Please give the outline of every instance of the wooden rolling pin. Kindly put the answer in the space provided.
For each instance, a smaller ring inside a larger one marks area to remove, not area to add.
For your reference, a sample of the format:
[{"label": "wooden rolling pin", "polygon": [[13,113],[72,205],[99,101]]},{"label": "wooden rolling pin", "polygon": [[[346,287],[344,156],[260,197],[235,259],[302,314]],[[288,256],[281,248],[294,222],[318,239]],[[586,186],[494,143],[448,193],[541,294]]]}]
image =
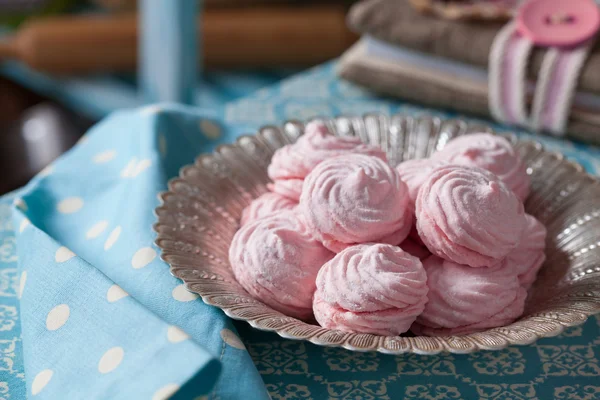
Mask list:
[{"label": "wooden rolling pin", "polygon": [[[304,7],[272,7],[239,9],[207,10],[201,16],[203,63],[210,67],[243,67],[300,66],[313,65],[338,56],[356,40],[356,36],[348,30],[345,24],[345,8],[333,5]],[[127,15],[69,16],[41,18],[27,22],[12,36],[0,40],[0,60],[13,59],[18,60],[37,70],[57,74],[74,74],[111,71],[132,71],[136,69],[137,53],[137,17],[133,14]]]}]

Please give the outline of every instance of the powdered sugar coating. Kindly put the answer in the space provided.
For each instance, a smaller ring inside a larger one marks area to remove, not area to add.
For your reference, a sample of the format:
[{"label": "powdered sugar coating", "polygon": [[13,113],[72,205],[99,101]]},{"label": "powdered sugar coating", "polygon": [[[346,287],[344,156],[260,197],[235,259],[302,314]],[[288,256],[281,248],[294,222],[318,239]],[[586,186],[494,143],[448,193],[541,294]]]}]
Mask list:
[{"label": "powdered sugar coating", "polygon": [[418,192],[422,185],[427,179],[435,168],[447,164],[442,161],[436,161],[429,159],[416,159],[402,162],[396,168],[401,178],[407,185],[410,199],[410,203],[409,204],[412,212],[414,213],[415,207],[415,203],[417,198]]},{"label": "powdered sugar coating", "polygon": [[346,248],[322,267],[317,278],[317,289],[314,296],[313,307],[316,319],[323,327],[351,332],[370,333],[384,335],[397,335],[407,331],[417,316],[422,312],[427,301],[427,277],[420,261],[396,246],[380,244],[363,244]]},{"label": "powdered sugar coating", "polygon": [[287,198],[297,203],[299,200],[303,185],[304,179],[282,179],[276,181],[268,186],[271,191]]},{"label": "powdered sugar coating", "polygon": [[296,207],[298,203],[286,197],[280,195],[276,193],[268,192],[253,200],[250,205],[246,207],[243,211],[241,219],[241,224],[242,226],[248,223],[263,217],[268,216],[276,212],[284,210],[292,210]]},{"label": "powdered sugar coating", "polygon": [[519,244],[507,257],[507,267],[512,268],[517,272],[520,284],[527,289],[532,285],[536,278],[538,272],[545,260],[545,243],[547,231],[544,225],[533,216],[526,214],[526,227]]},{"label": "powdered sugar coating", "polygon": [[360,154],[350,154],[332,158],[319,164],[307,177],[304,183],[299,209],[315,237],[331,250],[337,252],[350,245],[368,242],[379,242],[397,245],[408,235],[412,222],[412,214],[409,210],[407,188],[398,175],[387,163],[378,158]]},{"label": "powdered sugar coating", "polygon": [[480,167],[494,174],[502,181],[523,201],[527,198],[530,190],[530,178],[526,171],[525,165],[508,140],[500,136],[484,133],[460,136],[450,141],[440,152],[434,153],[430,159],[457,164]]},{"label": "powdered sugar coating", "polygon": [[278,213],[249,223],[238,230],[234,237],[229,250],[229,260],[236,279],[244,289],[254,297],[284,314],[302,319],[310,318],[312,314],[312,297],[315,290],[315,280],[320,267],[334,256],[312,237],[295,212],[283,211]]},{"label": "powdered sugar coating", "polygon": [[[310,122],[305,129],[305,134],[298,139],[296,143],[284,146],[276,151],[268,168],[268,175],[276,183],[277,192],[292,198],[299,198],[302,187],[297,182],[303,180],[320,162],[339,155],[351,153],[366,154],[386,160],[385,153],[377,147],[365,144],[358,137],[340,137],[332,135],[325,124],[317,122]],[[284,184],[288,180],[295,180],[296,182]]]},{"label": "powdered sugar coating", "polygon": [[424,261],[423,265],[428,277],[429,299],[422,314],[418,317],[415,324],[411,329],[414,333],[431,336],[460,335],[475,332],[494,327],[507,325],[512,322],[522,314],[527,293],[519,283],[516,273],[508,268],[501,264],[491,268],[473,268],[444,260],[436,256],[431,256]]},{"label": "powdered sugar coating", "polygon": [[420,238],[432,253],[447,260],[473,267],[491,266],[500,262],[518,245],[526,223],[523,204],[505,185],[489,172],[478,168],[450,165],[436,168],[420,189],[416,204],[417,226]]}]

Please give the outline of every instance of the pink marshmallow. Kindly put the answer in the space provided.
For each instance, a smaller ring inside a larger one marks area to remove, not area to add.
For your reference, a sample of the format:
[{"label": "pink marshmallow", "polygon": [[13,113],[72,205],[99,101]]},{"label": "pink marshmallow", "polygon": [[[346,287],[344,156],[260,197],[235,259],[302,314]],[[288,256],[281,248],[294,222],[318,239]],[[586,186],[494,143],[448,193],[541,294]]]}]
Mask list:
[{"label": "pink marshmallow", "polygon": [[312,297],[316,287],[315,282],[317,274],[322,265],[334,256],[311,236],[305,225],[301,222],[296,213],[291,211],[281,211],[281,212],[250,222],[238,230],[234,237],[229,250],[229,260],[237,281],[249,294],[283,314],[302,319],[309,319],[312,315]]},{"label": "pink marshmallow", "polygon": [[419,190],[422,185],[427,179],[435,168],[447,164],[442,161],[434,161],[430,159],[417,159],[415,160],[410,160],[400,163],[396,168],[401,178],[407,185],[410,199],[409,205],[413,214],[415,210],[415,204]]},{"label": "pink marshmallow", "polygon": [[526,219],[527,223],[519,245],[507,257],[508,267],[513,269],[517,272],[520,284],[528,290],[535,280],[538,272],[545,260],[545,243],[547,232],[545,226],[534,217],[527,214]]},{"label": "pink marshmallow", "polygon": [[402,242],[409,233],[412,222],[412,215],[409,210],[407,187],[400,179],[396,171],[379,158],[360,154],[350,154],[333,158],[319,164],[306,178],[301,196],[299,209],[316,238],[332,251],[338,252],[347,247],[358,243],[379,242],[396,245]]},{"label": "pink marshmallow", "polygon": [[285,197],[297,203],[299,200],[303,185],[304,179],[280,179],[282,180],[277,180],[272,184],[269,185],[269,189],[273,192]]},{"label": "pink marshmallow", "polygon": [[292,210],[299,204],[288,198],[275,193],[268,192],[253,200],[250,205],[246,207],[243,211],[241,219],[241,224],[242,226],[248,223],[263,217],[268,216],[279,211],[286,210]]},{"label": "pink marshmallow", "polygon": [[[306,126],[304,135],[299,138],[296,143],[282,147],[276,151],[268,168],[268,175],[275,183],[274,188],[278,188],[277,192],[293,199],[299,198],[303,186],[296,181],[301,181],[322,161],[339,155],[351,153],[368,154],[386,160],[385,153],[377,147],[365,144],[358,137],[340,137],[332,135],[324,123],[312,122]],[[295,180],[292,184],[282,184],[288,180]]]},{"label": "pink marshmallow", "polygon": [[479,168],[451,165],[436,168],[420,189],[416,204],[417,226],[420,238],[432,253],[447,260],[473,267],[486,267],[495,265],[501,261],[519,244],[526,222],[523,205],[513,192],[492,174]]},{"label": "pink marshmallow", "polygon": [[519,283],[516,273],[505,267],[504,263],[490,268],[473,268],[444,260],[436,256],[431,256],[422,263],[427,274],[429,290],[429,300],[423,312],[417,319],[411,329],[415,334],[431,336],[462,335],[504,325],[511,323],[523,313],[525,300],[527,295],[526,291]]},{"label": "pink marshmallow", "polygon": [[383,335],[398,335],[407,331],[418,315],[423,311],[427,298],[428,291],[426,274],[420,261],[396,246],[380,244],[363,244],[346,248],[322,267],[317,277],[317,289],[314,296],[313,307],[315,317],[322,327],[357,333],[369,333]]},{"label": "pink marshmallow", "polygon": [[525,165],[508,140],[500,136],[484,133],[463,135],[452,140],[439,152],[433,154],[432,160],[444,161],[449,163],[480,167],[494,174],[502,181],[523,201],[527,198],[530,190],[530,178],[526,171]]}]

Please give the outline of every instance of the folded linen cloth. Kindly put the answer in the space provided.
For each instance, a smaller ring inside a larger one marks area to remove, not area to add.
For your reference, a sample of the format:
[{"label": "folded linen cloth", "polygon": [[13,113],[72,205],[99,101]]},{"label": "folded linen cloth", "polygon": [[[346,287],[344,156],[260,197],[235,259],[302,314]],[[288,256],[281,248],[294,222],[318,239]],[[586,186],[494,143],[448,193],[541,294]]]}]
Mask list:
[{"label": "folded linen cloth", "polygon": [[14,216],[20,272],[21,315],[27,394],[36,398],[59,399],[83,398],[138,399],[193,398],[208,395],[212,398],[230,399],[250,396],[254,399],[268,399],[263,382],[229,319],[219,310],[203,303],[198,296],[187,291],[181,281],[172,276],[154,244],[154,209],[158,203],[157,194],[166,189],[166,179],[175,176],[180,167],[193,161],[200,151],[208,151],[221,140],[228,140],[219,124],[186,108],[165,106],[115,113],[94,127],[77,146],[34,179],[15,203]]},{"label": "folded linen cloth", "polygon": [[[407,0],[364,0],[352,6],[347,19],[350,28],[361,34],[369,35],[390,43],[426,53],[487,68],[490,49],[496,35],[504,24],[491,22],[451,21],[420,13],[411,6]],[[600,40],[591,51],[580,76],[578,89],[582,91],[600,94]],[[534,79],[539,73],[545,50],[540,48],[534,48],[529,66],[529,76]]]},{"label": "folded linen cloth", "polygon": [[[400,97],[407,100],[437,107],[489,117],[487,73],[485,69],[423,53],[409,50],[368,37],[364,37],[343,55],[338,66],[338,73],[342,78],[367,87],[376,92]],[[600,96],[587,93],[577,93],[566,131],[568,137],[594,144],[600,144],[600,136],[597,132],[600,128]]]}]

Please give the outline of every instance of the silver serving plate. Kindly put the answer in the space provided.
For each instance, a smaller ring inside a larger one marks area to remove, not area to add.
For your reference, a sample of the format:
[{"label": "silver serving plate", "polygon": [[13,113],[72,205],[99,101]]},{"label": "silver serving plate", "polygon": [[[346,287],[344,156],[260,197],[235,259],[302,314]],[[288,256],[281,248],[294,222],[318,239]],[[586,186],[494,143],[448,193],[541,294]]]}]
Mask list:
[{"label": "silver serving plate", "polygon": [[[440,352],[467,353],[482,349],[498,350],[510,345],[527,345],[540,338],[558,335],[567,327],[581,324],[590,316],[600,311],[600,183],[579,165],[565,159],[562,155],[544,150],[539,143],[509,137],[527,164],[532,180],[532,191],[525,205],[527,211],[543,222],[548,229],[547,259],[529,295],[524,316],[510,325],[463,336],[433,337],[387,337],[368,334],[353,334],[312,325],[280,313],[254,299],[236,282],[228,262],[228,249],[243,209],[255,198],[267,191],[267,167],[275,150],[294,141],[302,134],[304,124],[293,121],[278,127],[262,127],[256,135],[240,137],[235,144],[221,146],[214,153],[199,156],[194,165],[185,166],[178,177],[169,182],[169,191],[161,194],[162,204],[156,210],[158,221],[154,226],[158,236],[156,242],[175,276],[183,280],[189,290],[200,295],[205,303],[218,307],[232,318],[246,321],[254,327],[262,330],[273,331],[286,338],[304,340],[323,346],[338,346],[355,351],[375,351],[392,354],[406,353],[433,354]],[[328,123],[337,136],[359,136],[364,142],[382,146],[393,166],[404,160],[426,157],[442,148],[451,138],[472,132],[491,131],[489,127],[470,124],[460,120],[442,120],[431,117],[386,116],[377,114],[360,117],[342,117],[321,120]]]}]

